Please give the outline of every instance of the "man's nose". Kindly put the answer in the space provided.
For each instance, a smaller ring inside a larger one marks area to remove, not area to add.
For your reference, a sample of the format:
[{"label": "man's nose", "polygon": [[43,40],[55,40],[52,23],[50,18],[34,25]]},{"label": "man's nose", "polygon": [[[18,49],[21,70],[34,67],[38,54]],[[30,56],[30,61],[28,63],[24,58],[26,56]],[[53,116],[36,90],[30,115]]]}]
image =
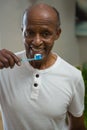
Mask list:
[{"label": "man's nose", "polygon": [[40,35],[38,34],[36,35],[35,36],[33,40],[33,44],[37,46],[41,45],[42,43],[42,39]]}]

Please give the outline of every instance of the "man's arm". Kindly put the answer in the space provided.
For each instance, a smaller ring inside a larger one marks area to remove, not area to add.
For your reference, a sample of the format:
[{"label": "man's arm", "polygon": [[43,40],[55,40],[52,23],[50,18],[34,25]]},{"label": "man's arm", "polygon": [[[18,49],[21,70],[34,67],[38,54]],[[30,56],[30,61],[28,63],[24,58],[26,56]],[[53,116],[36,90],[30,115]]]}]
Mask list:
[{"label": "man's arm", "polygon": [[69,126],[69,130],[86,130],[84,123],[84,116],[83,115],[80,117],[75,117],[70,113],[68,113]]}]

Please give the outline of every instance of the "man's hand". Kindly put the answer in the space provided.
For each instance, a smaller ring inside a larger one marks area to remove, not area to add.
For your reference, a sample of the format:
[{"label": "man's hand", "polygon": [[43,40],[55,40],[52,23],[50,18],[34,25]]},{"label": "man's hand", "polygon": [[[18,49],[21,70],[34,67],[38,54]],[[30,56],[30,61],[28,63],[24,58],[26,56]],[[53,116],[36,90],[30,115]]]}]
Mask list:
[{"label": "man's hand", "polygon": [[21,61],[19,57],[18,57],[12,52],[8,50],[4,49],[0,50],[0,69],[11,67],[9,68],[13,68],[16,63],[19,67],[21,64],[21,62],[19,61]]},{"label": "man's hand", "polygon": [[70,113],[68,113],[69,125],[69,130],[86,130],[84,123],[84,116],[83,115],[80,117],[75,117]]}]

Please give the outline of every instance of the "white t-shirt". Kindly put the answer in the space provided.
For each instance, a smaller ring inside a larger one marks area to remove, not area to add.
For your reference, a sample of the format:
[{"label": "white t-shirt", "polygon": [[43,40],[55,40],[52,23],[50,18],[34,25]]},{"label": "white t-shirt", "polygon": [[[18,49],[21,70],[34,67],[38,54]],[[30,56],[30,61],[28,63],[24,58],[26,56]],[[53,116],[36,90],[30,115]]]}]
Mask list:
[{"label": "white t-shirt", "polygon": [[[84,83],[82,77],[81,72],[58,56],[58,57],[54,65],[44,70],[41,70],[35,69],[27,62],[23,62],[21,66],[20,66],[15,65],[14,69],[7,68],[9,69],[4,69],[0,71],[0,100],[2,116],[4,128],[4,130],[65,130],[66,123],[65,120],[67,112],[68,111],[74,115],[74,116],[78,117],[82,115],[84,108]],[[18,54],[19,56],[24,58],[25,56],[25,52],[22,52]]]}]

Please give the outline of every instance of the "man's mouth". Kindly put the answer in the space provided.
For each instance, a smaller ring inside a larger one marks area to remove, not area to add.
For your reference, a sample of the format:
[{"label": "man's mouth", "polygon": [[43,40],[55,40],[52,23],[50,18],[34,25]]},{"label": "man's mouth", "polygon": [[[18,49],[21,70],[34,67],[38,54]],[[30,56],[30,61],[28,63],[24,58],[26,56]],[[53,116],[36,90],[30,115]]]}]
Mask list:
[{"label": "man's mouth", "polygon": [[41,53],[45,50],[42,48],[33,48],[32,46],[31,50],[35,53]]}]

